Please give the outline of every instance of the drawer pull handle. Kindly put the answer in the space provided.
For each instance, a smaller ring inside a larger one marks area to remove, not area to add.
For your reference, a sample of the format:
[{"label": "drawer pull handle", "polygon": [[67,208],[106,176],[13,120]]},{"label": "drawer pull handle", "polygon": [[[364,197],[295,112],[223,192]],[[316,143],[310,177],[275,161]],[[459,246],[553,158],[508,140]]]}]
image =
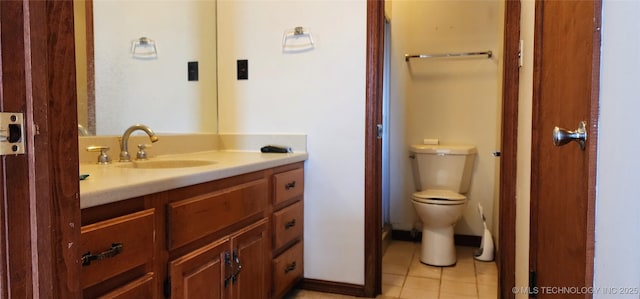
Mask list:
[{"label": "drawer pull handle", "polygon": [[123,245],[120,243],[112,243],[111,248],[108,250],[100,253],[96,255],[91,254],[91,252],[86,252],[88,253],[83,254],[82,259],[81,257],[82,266],[86,266],[90,265],[92,261],[105,259],[114,257],[120,253],[121,253],[123,249]]},{"label": "drawer pull handle", "polygon": [[296,219],[292,219],[291,221],[285,223],[284,226],[285,230],[289,230],[287,229],[294,227],[296,224]]},{"label": "drawer pull handle", "polygon": [[291,182],[286,184],[285,187],[286,190],[288,190],[292,188],[295,188],[296,186],[296,182],[295,180]]},{"label": "drawer pull handle", "polygon": [[287,265],[288,266],[284,269],[284,273],[287,274],[287,273],[296,269],[296,265],[297,266],[295,261],[294,260],[291,264]]}]

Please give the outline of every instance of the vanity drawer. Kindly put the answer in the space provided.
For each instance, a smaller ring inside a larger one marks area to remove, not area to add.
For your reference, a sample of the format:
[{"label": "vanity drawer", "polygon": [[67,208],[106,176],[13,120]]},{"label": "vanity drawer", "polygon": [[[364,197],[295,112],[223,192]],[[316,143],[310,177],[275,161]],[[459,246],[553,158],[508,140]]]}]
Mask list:
[{"label": "vanity drawer", "polygon": [[168,235],[169,249],[174,249],[206,236],[242,220],[263,212],[268,202],[268,187],[266,178],[195,197],[171,203],[168,207]]},{"label": "vanity drawer", "polygon": [[280,297],[283,291],[292,286],[292,284],[302,277],[303,273],[303,247],[302,242],[299,242],[273,260],[273,269],[274,293],[275,297]]},{"label": "vanity drawer", "polygon": [[99,297],[99,299],[128,299],[149,298],[153,298],[154,296],[155,278],[153,273],[147,273],[146,275],[102,296]]},{"label": "vanity drawer", "polygon": [[83,288],[91,286],[129,270],[153,261],[154,244],[155,240],[154,235],[154,208],[134,213],[87,225],[81,228],[80,251],[82,255],[81,282]]},{"label": "vanity drawer", "polygon": [[302,236],[303,230],[303,205],[301,201],[299,201],[294,204],[273,213],[273,222],[274,241],[273,248],[277,249],[293,240]]},{"label": "vanity drawer", "polygon": [[304,172],[302,168],[276,174],[273,176],[274,190],[274,205],[302,195],[304,191]]}]

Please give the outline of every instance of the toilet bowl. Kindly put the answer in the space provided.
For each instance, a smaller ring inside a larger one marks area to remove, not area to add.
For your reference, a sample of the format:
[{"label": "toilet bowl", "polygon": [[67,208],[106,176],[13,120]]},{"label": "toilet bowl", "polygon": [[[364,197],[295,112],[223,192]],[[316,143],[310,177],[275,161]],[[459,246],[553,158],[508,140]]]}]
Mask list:
[{"label": "toilet bowl", "polygon": [[465,145],[412,145],[411,149],[412,169],[417,192],[412,194],[411,201],[422,223],[422,240],[420,262],[435,266],[450,266],[456,264],[456,253],[454,241],[454,226],[463,214],[468,200],[464,194],[469,191],[473,166],[476,150],[475,146]]},{"label": "toilet bowl", "polygon": [[467,198],[463,195],[447,190],[427,190],[414,193],[412,197],[412,203],[422,223],[422,242],[420,260],[422,263],[434,266],[450,266],[456,264],[456,253],[454,241],[454,227],[456,223],[462,215],[467,205]]}]

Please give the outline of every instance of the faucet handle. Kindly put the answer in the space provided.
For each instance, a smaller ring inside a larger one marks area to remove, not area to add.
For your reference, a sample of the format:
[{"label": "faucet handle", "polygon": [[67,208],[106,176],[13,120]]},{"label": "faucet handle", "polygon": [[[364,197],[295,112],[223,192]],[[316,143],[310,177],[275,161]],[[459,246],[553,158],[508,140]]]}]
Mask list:
[{"label": "faucet handle", "polygon": [[108,156],[107,151],[111,148],[107,146],[89,146],[85,149],[90,152],[97,152],[99,151],[100,153],[97,159],[97,164],[110,164],[112,159]]},{"label": "faucet handle", "polygon": [[152,145],[150,144],[138,144],[138,150],[136,158],[138,160],[147,160],[147,154],[145,150],[147,148],[152,147]]}]

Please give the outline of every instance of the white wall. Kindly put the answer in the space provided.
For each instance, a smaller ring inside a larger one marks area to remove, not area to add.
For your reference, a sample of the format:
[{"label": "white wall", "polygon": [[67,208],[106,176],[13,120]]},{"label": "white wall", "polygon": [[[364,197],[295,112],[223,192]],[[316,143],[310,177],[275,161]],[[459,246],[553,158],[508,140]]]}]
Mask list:
[{"label": "white wall", "polygon": [[[216,1],[185,0],[181,1],[128,1],[94,0],[95,71],[96,91],[96,132],[101,135],[113,135],[122,134],[126,128],[135,123],[145,123],[157,132],[213,132],[217,131],[216,114],[216,34],[215,27]],[[144,36],[153,39],[157,43],[158,59],[135,59],[130,56],[131,41]],[[199,61],[199,82],[187,81],[187,61]]]},{"label": "white wall", "polygon": [[[636,293],[640,287],[640,235],[637,231],[640,227],[640,218],[638,214],[640,203],[637,189],[640,161],[637,157],[640,146],[639,135],[635,124],[640,110],[640,86],[637,81],[640,76],[640,20],[640,1],[603,1],[602,47],[599,133],[595,241],[595,269],[594,286],[604,288],[635,288]],[[639,298],[637,294],[615,295],[615,298]],[[593,298],[608,298],[612,296],[599,294]]]},{"label": "white wall", "polygon": [[[474,144],[478,150],[472,181],[471,190],[467,194],[469,201],[462,219],[456,225],[456,234],[481,235],[483,231],[482,223],[477,211],[478,202],[482,204],[490,228],[492,228],[494,203],[497,199],[496,183],[498,159],[492,156],[493,152],[500,149],[502,52],[504,13],[504,2],[496,0],[483,1],[392,1],[391,42],[390,139],[391,147],[390,159],[391,169],[391,222],[393,229],[411,230],[419,220],[410,201],[410,196],[415,190],[408,153],[410,144],[419,144],[426,138],[438,138],[441,144]],[[495,53],[490,60],[486,57],[435,59],[414,59],[407,63],[403,55],[410,54],[488,51]]]},{"label": "white wall", "polygon": [[[219,58],[219,129],[221,133],[271,133],[282,132],[307,134],[309,158],[305,166],[305,277],[309,278],[358,284],[364,284],[364,151],[366,40],[366,1],[337,0],[333,1],[257,1],[220,0],[218,4]],[[282,53],[283,32],[302,25],[312,33],[315,44],[314,50],[298,53]],[[248,59],[249,80],[236,81],[236,59]]]}]

